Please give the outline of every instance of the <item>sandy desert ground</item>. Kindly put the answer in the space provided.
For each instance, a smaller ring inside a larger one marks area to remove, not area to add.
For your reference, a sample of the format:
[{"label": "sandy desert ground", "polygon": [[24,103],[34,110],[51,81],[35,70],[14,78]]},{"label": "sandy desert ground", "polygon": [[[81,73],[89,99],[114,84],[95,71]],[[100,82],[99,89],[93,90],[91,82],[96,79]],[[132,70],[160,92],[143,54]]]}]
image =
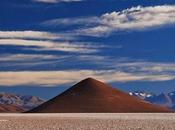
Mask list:
[{"label": "sandy desert ground", "polygon": [[175,130],[175,114],[170,114],[172,113],[166,114],[152,114],[154,113],[146,114],[148,113],[140,114],[108,114],[87,114],[83,113],[85,114],[0,114],[0,130]]}]

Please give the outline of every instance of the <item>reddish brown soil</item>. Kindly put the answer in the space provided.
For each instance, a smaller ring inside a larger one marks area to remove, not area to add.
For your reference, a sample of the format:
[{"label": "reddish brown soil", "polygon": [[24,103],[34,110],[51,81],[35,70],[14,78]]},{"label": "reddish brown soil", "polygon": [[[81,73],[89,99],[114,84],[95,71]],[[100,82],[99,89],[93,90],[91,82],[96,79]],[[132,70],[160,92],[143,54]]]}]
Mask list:
[{"label": "reddish brown soil", "polygon": [[0,104],[0,113],[17,113],[24,112],[24,109],[21,108],[13,105],[8,105]]},{"label": "reddish brown soil", "polygon": [[113,88],[109,85],[96,80],[91,78],[89,78],[80,82],[61,94],[45,103],[34,109],[28,112],[35,113],[113,113],[117,113],[142,112],[172,112],[172,111],[166,108],[154,105],[151,104],[139,99],[129,95],[128,94]]}]

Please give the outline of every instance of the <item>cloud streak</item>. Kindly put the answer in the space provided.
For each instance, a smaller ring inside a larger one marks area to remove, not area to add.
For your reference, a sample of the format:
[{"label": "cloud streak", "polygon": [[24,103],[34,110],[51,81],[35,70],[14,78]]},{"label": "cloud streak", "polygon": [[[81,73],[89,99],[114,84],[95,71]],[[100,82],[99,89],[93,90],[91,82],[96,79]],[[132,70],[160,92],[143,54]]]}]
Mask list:
[{"label": "cloud streak", "polygon": [[173,5],[161,5],[159,6],[153,6],[145,7],[139,6],[130,8],[120,11],[116,11],[108,13],[106,13],[98,17],[96,16],[83,18],[76,18],[68,19],[70,18],[62,19],[56,19],[47,21],[42,24],[46,25],[50,25],[48,26],[55,25],[66,25],[64,26],[71,25],[84,25],[84,27],[82,27],[74,31],[79,35],[100,36],[108,35],[111,33],[121,31],[131,31],[133,30],[140,31],[148,29],[152,29],[158,27],[174,24],[175,24],[175,6]]},{"label": "cloud streak", "polygon": [[102,46],[98,46],[92,43],[75,42],[77,40],[75,36],[71,36],[68,34],[60,34],[48,32],[36,31],[0,31],[0,45],[6,45],[21,46],[34,47],[38,47],[32,49],[39,50],[43,50],[58,51],[82,53],[90,53],[97,52],[99,48],[103,47]]},{"label": "cloud streak", "polygon": [[22,62],[26,62],[28,61],[30,62],[35,61],[36,63],[36,60],[51,60],[55,59],[54,60],[64,57],[65,56],[56,56],[52,55],[40,54],[12,54],[14,55],[10,54],[6,54],[8,55],[1,55],[0,60],[0,61],[2,64],[6,62],[20,62],[18,61]]},{"label": "cloud streak", "polygon": [[102,71],[82,70],[71,70],[69,71],[33,71],[11,72],[0,72],[0,85],[2,86],[6,86],[25,85],[33,85],[50,86],[54,86],[66,84],[71,84],[79,81],[83,79],[83,78],[92,77],[101,80],[105,82],[121,82],[140,81],[163,81],[174,80],[175,78],[175,76],[173,75],[169,75],[163,74],[159,75],[153,74],[143,74],[129,73],[116,71],[110,70],[106,71]]},{"label": "cloud streak", "polygon": [[175,24],[175,6],[173,5],[165,5],[161,6],[155,6],[145,7],[137,6],[139,7],[134,7],[124,10],[120,12],[115,12],[107,13],[98,18],[100,22],[99,25],[91,28],[81,30],[81,32],[83,32],[87,34],[88,35],[101,35],[106,34],[117,31],[128,30],[139,30],[150,29],[152,28],[170,24]]},{"label": "cloud streak", "polygon": [[[0,57],[0,61],[2,62],[1,68],[4,63],[4,67],[11,67],[15,66],[15,70],[0,71],[0,85],[3,86],[27,85],[52,86],[56,86],[59,85],[75,83],[85,78],[90,77],[96,78],[105,82],[122,82],[145,81],[149,82],[160,81],[164,81],[175,80],[175,64],[173,63],[150,62],[142,61],[133,61],[130,59],[125,58],[121,58],[111,59],[110,57],[86,55],[72,56],[74,55],[47,55],[21,54],[15,55],[7,55]],[[49,65],[50,67],[57,65],[60,67],[65,67],[60,70],[59,68],[50,69],[51,70],[43,69],[33,69],[36,71],[31,71],[31,68],[35,66],[41,68]],[[70,64],[72,64],[72,70],[64,68]],[[95,64],[99,67],[92,69],[88,69],[89,66],[94,66]],[[85,65],[86,63],[86,67],[82,68],[78,68],[79,64]],[[69,61],[74,58],[74,61]],[[10,65],[11,62],[15,63]],[[19,65],[20,67],[18,71]],[[14,65],[17,64],[17,66]]]},{"label": "cloud streak", "polygon": [[0,31],[0,39],[39,39],[43,40],[41,39],[48,40],[53,40],[62,38],[60,35],[48,32],[36,31]]},{"label": "cloud streak", "polygon": [[88,17],[72,18],[61,18],[49,20],[42,23],[41,24],[41,25],[48,26],[54,26],[52,25],[56,26],[65,25],[63,26],[76,25],[80,25],[89,26],[95,24],[95,23],[98,24],[100,23],[100,19],[99,18],[94,16],[95,17]]},{"label": "cloud streak", "polygon": [[77,43],[61,42],[47,41],[29,40],[13,39],[0,39],[0,45],[12,45],[19,46],[36,47],[40,47],[32,50],[43,50],[58,51],[71,52],[84,53],[88,53],[97,52],[98,51],[98,47],[94,47],[96,46],[81,43]]}]

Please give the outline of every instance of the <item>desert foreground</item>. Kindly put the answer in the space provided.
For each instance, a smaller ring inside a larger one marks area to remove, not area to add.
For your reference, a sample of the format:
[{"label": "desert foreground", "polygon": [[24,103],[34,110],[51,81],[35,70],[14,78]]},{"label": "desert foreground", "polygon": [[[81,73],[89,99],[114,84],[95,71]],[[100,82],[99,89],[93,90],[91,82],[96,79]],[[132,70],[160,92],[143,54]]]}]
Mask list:
[{"label": "desert foreground", "polygon": [[0,130],[175,130],[175,114],[170,114],[172,113],[166,114],[163,113],[159,114],[148,113],[136,114],[121,114],[123,113],[117,114],[118,113],[112,114],[102,114],[104,113],[98,114],[84,114],[78,114],[74,113],[76,114],[0,114]]}]

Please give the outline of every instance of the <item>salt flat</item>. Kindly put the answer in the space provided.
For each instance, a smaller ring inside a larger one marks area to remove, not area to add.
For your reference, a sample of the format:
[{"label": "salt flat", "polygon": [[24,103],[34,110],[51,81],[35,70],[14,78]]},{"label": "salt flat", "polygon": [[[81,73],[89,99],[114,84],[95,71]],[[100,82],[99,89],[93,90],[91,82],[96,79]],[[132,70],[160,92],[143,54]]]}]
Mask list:
[{"label": "salt flat", "polygon": [[51,114],[47,113],[49,114],[0,114],[0,130],[175,130],[175,114],[169,113],[163,113],[159,114],[151,113],[128,113],[130,114],[123,113],[117,114],[119,113],[107,113],[109,114],[102,113],[98,114],[96,113],[92,114],[88,113],[78,114],[77,113],[73,114]]}]

